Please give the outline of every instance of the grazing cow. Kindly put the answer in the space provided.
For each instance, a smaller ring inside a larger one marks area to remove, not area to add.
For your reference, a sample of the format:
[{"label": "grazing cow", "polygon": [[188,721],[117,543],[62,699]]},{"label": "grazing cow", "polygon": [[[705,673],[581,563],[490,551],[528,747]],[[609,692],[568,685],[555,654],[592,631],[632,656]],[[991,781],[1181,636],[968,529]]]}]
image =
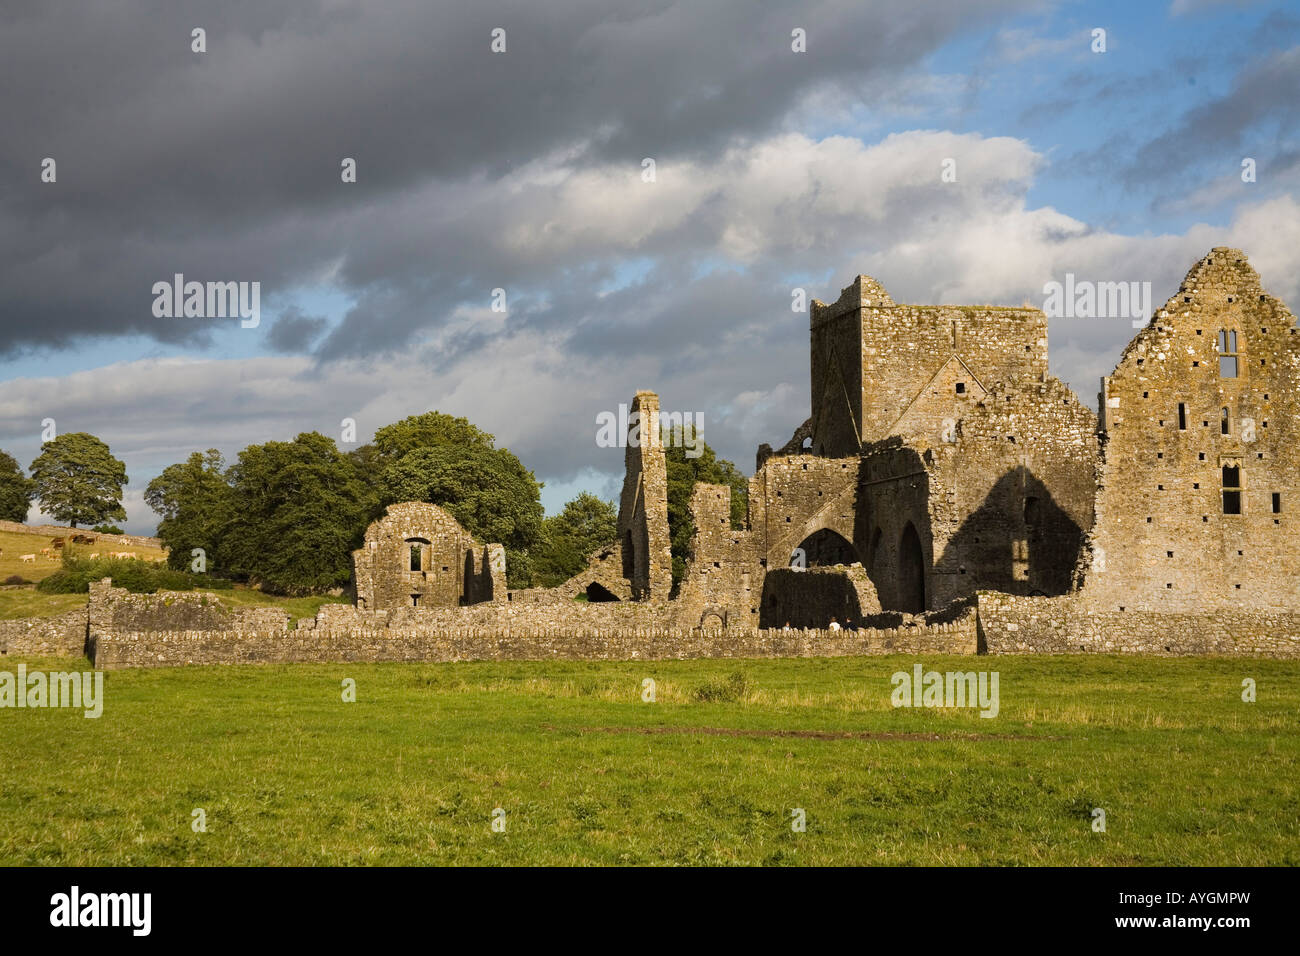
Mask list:
[{"label": "grazing cow", "polygon": [[81,534],[74,534],[72,538],[73,543],[78,544],[94,544],[96,539],[93,536]]},{"label": "grazing cow", "polygon": [[137,556],[135,552],[121,551],[123,552],[116,552],[114,556],[120,558],[136,558]]},{"label": "grazing cow", "polygon": [[57,549],[64,547],[65,541],[65,537],[57,537],[52,539],[52,546]]},{"label": "grazing cow", "polygon": [[89,554],[90,559],[96,559],[101,555],[97,552]]},{"label": "grazing cow", "polygon": [[122,537],[118,539],[120,544],[127,545],[131,544],[130,538],[126,537]]},{"label": "grazing cow", "polygon": [[52,557],[54,552],[49,548],[42,548],[40,554],[44,557]]},{"label": "grazing cow", "polygon": [[20,556],[20,561],[25,562],[30,562],[34,563],[36,559],[36,554],[26,554]]}]

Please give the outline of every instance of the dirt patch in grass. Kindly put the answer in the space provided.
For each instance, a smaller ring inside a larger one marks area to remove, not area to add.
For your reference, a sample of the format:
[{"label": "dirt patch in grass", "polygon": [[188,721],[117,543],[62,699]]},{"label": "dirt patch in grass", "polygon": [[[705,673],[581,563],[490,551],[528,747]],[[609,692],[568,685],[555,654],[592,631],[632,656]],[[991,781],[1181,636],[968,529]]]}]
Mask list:
[{"label": "dirt patch in grass", "polygon": [[[846,739],[912,741],[949,741],[953,740],[992,741],[1021,740],[1026,741],[1061,740],[1061,736],[1038,736],[1003,734],[916,732],[877,732],[765,729],[747,729],[708,727],[588,727],[577,729],[581,733],[638,734],[653,735],[673,734],[686,735],[705,735],[735,737],[786,738],[833,740]],[[560,729],[550,725],[542,725],[547,731]]]}]

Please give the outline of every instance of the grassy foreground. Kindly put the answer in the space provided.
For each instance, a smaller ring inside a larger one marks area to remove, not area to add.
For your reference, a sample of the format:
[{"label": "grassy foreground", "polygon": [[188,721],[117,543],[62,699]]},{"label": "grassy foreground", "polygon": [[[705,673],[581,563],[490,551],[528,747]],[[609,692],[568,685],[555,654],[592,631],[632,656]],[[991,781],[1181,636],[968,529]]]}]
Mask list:
[{"label": "grassy foreground", "polygon": [[[1095,657],[922,659],[927,669],[999,671],[1000,714],[983,720],[975,710],[891,708],[891,673],[911,670],[916,657],[629,663],[502,663],[244,666],[109,672],[103,717],[85,720],[80,711],[0,709],[0,863],[93,865],[202,864],[1049,864],[1294,865],[1300,862],[1300,662]],[[1240,684],[1248,676],[1257,682],[1258,702],[1243,703]],[[29,669],[68,670],[70,661],[26,661]],[[343,679],[356,680],[356,703],[342,702]],[[791,830],[793,808],[806,811],[806,833]],[[646,677],[656,679],[656,703],[640,699]],[[192,830],[194,809],[205,810],[207,833]],[[1106,812],[1106,832],[1093,832],[1094,807]],[[505,810],[505,832],[492,832],[495,808]],[[15,671],[19,661],[5,657],[0,670]]]}]

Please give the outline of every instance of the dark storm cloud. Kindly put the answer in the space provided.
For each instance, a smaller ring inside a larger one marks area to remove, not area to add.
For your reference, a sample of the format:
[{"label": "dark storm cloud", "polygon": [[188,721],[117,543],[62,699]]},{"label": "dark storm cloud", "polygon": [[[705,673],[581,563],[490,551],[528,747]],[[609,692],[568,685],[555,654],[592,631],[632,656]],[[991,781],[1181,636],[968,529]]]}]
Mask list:
[{"label": "dark storm cloud", "polygon": [[323,317],[305,315],[297,306],[291,306],[277,318],[268,333],[267,342],[270,349],[277,352],[294,353],[305,351],[324,331],[328,321]]},{"label": "dark storm cloud", "polygon": [[[323,346],[326,358],[401,347],[415,330],[440,323],[455,306],[505,284],[563,284],[564,272],[582,263],[505,252],[492,234],[509,228],[509,206],[496,205],[502,221],[477,223],[462,203],[507,175],[557,150],[571,150],[570,166],[706,156],[728,142],[771,133],[807,95],[840,87],[855,99],[915,68],[951,35],[1024,4],[1003,0],[958,12],[938,0],[909,3],[638,3],[619,11],[597,2],[434,4],[413,0],[380,4],[310,0],[238,0],[222,3],[128,1],[91,3],[47,1],[5,5],[0,14],[0,253],[0,351],[68,343],[79,335],[141,332],[163,341],[204,345],[205,323],[155,319],[150,286],[179,272],[199,281],[260,280],[265,301],[328,275],[357,297],[357,308]],[[344,156],[358,160],[358,184],[344,186],[338,176]],[[790,54],[790,30],[807,29],[809,54]],[[489,52],[490,31],[507,29],[507,53]],[[39,182],[41,160],[57,160],[57,184]],[[190,51],[192,28],[206,29],[207,53]],[[412,220],[408,198],[421,189],[428,200]],[[272,347],[291,345],[293,324],[273,335]]]}]

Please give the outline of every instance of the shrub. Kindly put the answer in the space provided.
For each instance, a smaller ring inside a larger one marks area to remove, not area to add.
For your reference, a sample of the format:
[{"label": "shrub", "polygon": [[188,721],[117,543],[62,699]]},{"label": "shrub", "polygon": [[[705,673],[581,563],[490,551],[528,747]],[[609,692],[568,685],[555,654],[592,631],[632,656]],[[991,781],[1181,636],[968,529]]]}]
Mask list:
[{"label": "shrub", "polygon": [[91,582],[107,577],[112,579],[114,585],[135,593],[150,593],[162,590],[190,590],[194,589],[225,590],[232,588],[231,581],[206,575],[175,570],[139,559],[122,559],[109,557],[93,559],[82,558],[65,549],[62,567],[41,581],[36,588],[43,593],[87,593]]},{"label": "shrub", "polygon": [[22,585],[30,583],[28,580],[17,574],[9,575],[4,581],[4,584],[9,585]]},{"label": "shrub", "polygon": [[122,535],[125,532],[120,528],[114,525],[108,524],[100,524],[93,527],[91,530],[98,533]]},{"label": "shrub", "polygon": [[734,702],[743,698],[749,689],[749,684],[747,676],[740,672],[734,672],[726,678],[707,681],[695,689],[694,696],[696,701],[703,702]]}]

